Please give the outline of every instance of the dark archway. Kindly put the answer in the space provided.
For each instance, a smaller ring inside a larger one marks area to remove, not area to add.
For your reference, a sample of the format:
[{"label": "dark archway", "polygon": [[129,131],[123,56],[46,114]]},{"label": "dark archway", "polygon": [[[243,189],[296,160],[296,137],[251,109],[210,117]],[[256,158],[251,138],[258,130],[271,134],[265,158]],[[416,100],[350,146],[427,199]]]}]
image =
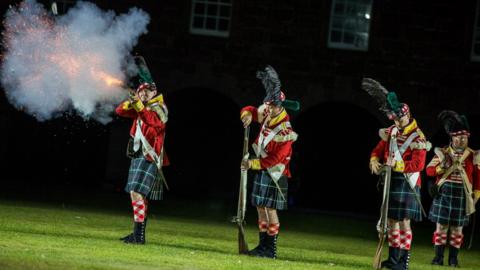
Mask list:
[{"label": "dark archway", "polygon": [[368,164],[371,151],[379,140],[378,129],[385,126],[378,122],[377,118],[361,107],[346,103],[323,103],[312,107],[298,116],[292,124],[299,134],[299,138],[295,146],[295,155],[292,161],[293,178],[291,184],[291,192],[293,196],[293,203],[300,207],[334,211],[376,213],[378,208],[378,193],[376,189],[377,178],[371,175],[368,168]]},{"label": "dark archway", "polygon": [[172,196],[206,199],[213,198],[232,198],[232,194],[238,189],[239,169],[242,147],[242,127],[239,117],[240,108],[229,98],[214,90],[201,88],[189,88],[169,93],[166,97],[166,102],[169,108],[169,121],[167,126],[166,145],[166,150],[172,165],[164,170],[171,189]]}]

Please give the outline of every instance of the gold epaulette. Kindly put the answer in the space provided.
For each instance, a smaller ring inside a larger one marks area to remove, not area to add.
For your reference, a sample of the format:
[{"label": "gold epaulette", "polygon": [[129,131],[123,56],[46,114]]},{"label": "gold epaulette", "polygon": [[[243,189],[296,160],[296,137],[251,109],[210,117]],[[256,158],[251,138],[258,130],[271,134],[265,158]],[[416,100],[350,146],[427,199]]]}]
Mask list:
[{"label": "gold epaulette", "polygon": [[424,134],[421,130],[422,129],[417,128],[417,130],[416,131],[419,136],[419,140],[420,139],[426,140],[426,138]]},{"label": "gold epaulette", "polygon": [[409,145],[410,149],[415,150],[424,150],[428,149],[428,142],[423,139],[419,139],[413,142]]},{"label": "gold epaulette", "polygon": [[388,141],[390,134],[391,130],[394,126],[393,125],[387,128],[383,128],[379,130],[379,137],[384,141]]},{"label": "gold epaulette", "polygon": [[272,140],[276,142],[277,142],[296,141],[298,137],[298,134],[291,129],[286,126],[286,122],[284,122],[279,125],[282,125],[282,130],[276,134]]}]

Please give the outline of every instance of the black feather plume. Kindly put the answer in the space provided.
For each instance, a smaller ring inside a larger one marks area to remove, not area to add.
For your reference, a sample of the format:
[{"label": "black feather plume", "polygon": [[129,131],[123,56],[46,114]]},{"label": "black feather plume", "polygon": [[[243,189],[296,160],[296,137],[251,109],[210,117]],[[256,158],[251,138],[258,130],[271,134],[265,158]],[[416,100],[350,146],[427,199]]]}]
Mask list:
[{"label": "black feather plume", "polygon": [[467,119],[465,115],[461,115],[462,122],[466,129],[467,130],[469,131],[470,129],[470,127]]},{"label": "black feather plume", "polygon": [[384,87],[378,82],[370,78],[364,78],[361,85],[362,89],[366,91],[370,96],[372,96],[379,106],[379,110],[383,112],[387,112],[387,98],[388,90]]},{"label": "black feather plume", "polygon": [[447,134],[449,134],[453,132],[455,132],[463,128],[463,120],[461,116],[457,113],[455,111],[449,110],[445,110],[441,112],[440,112],[438,116],[438,118],[443,124],[445,130]]},{"label": "black feather plume", "polygon": [[272,102],[277,104],[281,104],[280,96],[281,94],[281,83],[278,76],[277,72],[270,65],[266,66],[266,67],[264,71],[257,71],[257,72],[256,76],[261,80],[266,92],[265,102],[266,101],[272,101]]}]

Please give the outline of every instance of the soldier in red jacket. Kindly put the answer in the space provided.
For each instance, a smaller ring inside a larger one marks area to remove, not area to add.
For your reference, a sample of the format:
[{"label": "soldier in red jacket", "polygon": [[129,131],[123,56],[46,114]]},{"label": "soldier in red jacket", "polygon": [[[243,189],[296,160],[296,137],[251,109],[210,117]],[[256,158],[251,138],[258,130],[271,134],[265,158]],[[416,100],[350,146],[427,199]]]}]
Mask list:
[{"label": "soldier in red jacket", "polygon": [[130,132],[131,137],[127,151],[131,161],[127,184],[124,190],[130,194],[131,198],[134,215],[134,226],[133,233],[120,239],[126,243],[145,244],[145,231],[147,220],[147,212],[148,200],[161,200],[163,195],[163,186],[165,182],[161,168],[169,163],[163,147],[164,146],[165,130],[168,114],[167,108],[163,100],[163,96],[159,93],[149,73],[140,70],[141,83],[138,87],[135,93],[131,95],[129,100],[122,102],[116,109],[116,113],[120,116],[132,119],[132,126]]},{"label": "soldier in red jacket", "polygon": [[385,113],[389,119],[394,121],[394,125],[380,130],[379,134],[381,139],[371,153],[370,164],[371,172],[378,175],[383,165],[392,167],[391,181],[389,194],[388,215],[388,232],[389,256],[387,260],[382,263],[382,267],[393,269],[408,269],[410,251],[413,235],[410,224],[411,220],[418,221],[422,220],[420,197],[420,189],[421,183],[420,172],[424,169],[427,149],[429,144],[421,130],[417,127],[417,122],[411,116],[408,104],[398,102],[395,92],[389,92],[377,82],[371,79],[364,79],[362,87],[378,100],[382,100],[380,109]]},{"label": "soldier in red jacket", "polygon": [[280,82],[277,74],[271,66],[267,66],[264,71],[257,72],[257,78],[261,79],[267,93],[264,104],[257,108],[250,106],[244,107],[241,111],[241,119],[245,127],[253,121],[261,123],[261,130],[252,146],[257,157],[241,163],[243,169],[256,170],[251,197],[252,204],[258,209],[259,245],[248,253],[253,256],[276,258],[277,241],[280,225],[277,210],[287,210],[287,204],[288,179],[291,175],[289,168],[290,159],[292,154],[292,145],[298,136],[293,130],[289,121],[289,116],[282,104],[285,100],[285,96],[280,90]]},{"label": "soldier in red jacket", "polygon": [[439,119],[443,122],[445,130],[451,139],[449,146],[441,148],[435,148],[435,155],[432,160],[428,165],[426,170],[428,176],[437,177],[433,189],[434,199],[429,214],[429,219],[436,224],[436,229],[433,235],[433,240],[435,255],[431,264],[438,265],[443,265],[444,252],[447,244],[447,236],[448,230],[450,230],[449,241],[449,253],[448,264],[454,267],[458,267],[458,253],[463,241],[463,235],[462,231],[463,227],[468,225],[469,221],[469,217],[475,210],[475,205],[480,197],[480,155],[468,147],[468,139],[470,134],[466,118],[453,111],[444,111],[439,114]]}]

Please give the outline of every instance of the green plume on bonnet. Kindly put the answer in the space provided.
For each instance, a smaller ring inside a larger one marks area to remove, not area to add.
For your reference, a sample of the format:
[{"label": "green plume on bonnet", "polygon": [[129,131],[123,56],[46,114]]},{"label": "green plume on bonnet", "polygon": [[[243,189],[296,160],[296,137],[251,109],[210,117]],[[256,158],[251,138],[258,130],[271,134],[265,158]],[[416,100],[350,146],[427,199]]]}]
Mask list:
[{"label": "green plume on bonnet", "polygon": [[141,82],[139,83],[147,83],[152,84],[153,82],[153,80],[150,73],[146,70],[141,67],[140,67],[138,72],[138,76],[140,77],[139,81]]},{"label": "green plume on bonnet", "polygon": [[282,105],[285,109],[296,112],[300,110],[300,103],[298,101],[285,99],[282,103]]},{"label": "green plume on bonnet", "polygon": [[138,69],[138,73],[139,81],[140,84],[144,83],[148,83],[150,84],[154,83],[153,79],[150,72],[145,60],[142,56],[135,56],[134,58]]},{"label": "green plume on bonnet", "polygon": [[386,97],[386,100],[388,105],[392,111],[396,113],[400,112],[401,108],[402,107],[400,102],[399,101],[395,92],[389,92]]}]

